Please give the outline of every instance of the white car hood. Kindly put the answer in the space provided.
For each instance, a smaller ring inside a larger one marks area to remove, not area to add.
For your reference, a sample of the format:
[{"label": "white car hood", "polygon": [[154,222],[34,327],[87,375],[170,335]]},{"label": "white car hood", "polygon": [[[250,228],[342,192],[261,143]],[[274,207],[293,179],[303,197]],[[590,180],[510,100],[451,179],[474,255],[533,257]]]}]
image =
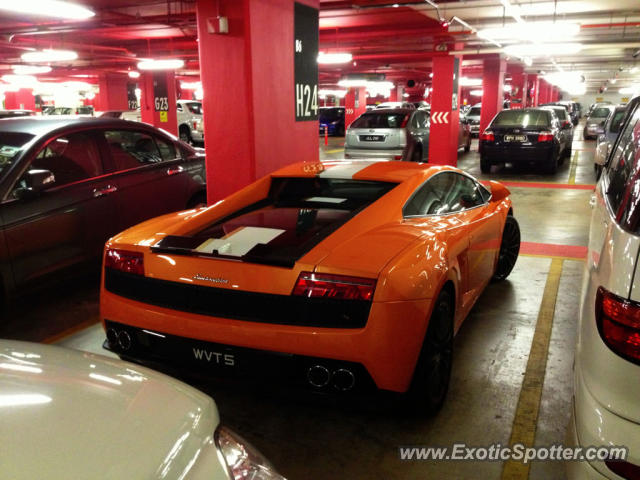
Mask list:
[{"label": "white car hood", "polygon": [[[0,470],[3,478],[20,479],[46,478],[51,479],[130,479],[191,478],[195,470],[201,471],[202,463],[211,464],[211,458],[197,462],[198,456],[216,455],[212,436],[219,422],[218,412],[213,400],[203,393],[169,377],[139,366],[97,355],[45,345],[1,340],[0,345],[0,428],[3,438],[0,454]],[[200,463],[189,473],[195,463]],[[210,478],[222,478],[216,474]]]}]

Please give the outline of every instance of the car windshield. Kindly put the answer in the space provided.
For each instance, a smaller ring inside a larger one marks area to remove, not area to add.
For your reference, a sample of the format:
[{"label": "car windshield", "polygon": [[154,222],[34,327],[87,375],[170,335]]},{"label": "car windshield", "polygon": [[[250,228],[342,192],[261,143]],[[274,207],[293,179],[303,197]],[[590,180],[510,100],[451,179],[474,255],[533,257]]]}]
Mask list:
[{"label": "car windshield", "polygon": [[591,115],[592,117],[601,118],[606,118],[609,114],[610,110],[607,108],[596,108]]},{"label": "car windshield", "polygon": [[375,113],[365,113],[353,122],[351,126],[353,128],[399,128],[403,127],[408,116],[406,113]]},{"label": "car windshield", "polygon": [[340,109],[335,109],[320,109],[319,114],[320,121],[331,122],[335,121],[341,118],[343,115]]},{"label": "car windshield", "polygon": [[548,126],[550,123],[551,116],[550,112],[541,110],[504,110],[499,113],[493,121],[492,125],[497,126],[519,126],[523,127],[534,126]]},{"label": "car windshield", "polygon": [[473,107],[468,111],[467,116],[479,116],[481,113],[481,108],[479,107]]},{"label": "car windshield", "polygon": [[610,132],[615,133],[619,133],[622,122],[624,118],[625,112],[626,114],[626,109],[624,110],[619,110],[615,112],[613,117],[611,121]]},{"label": "car windshield", "polygon": [[190,102],[192,103],[187,103],[186,105],[190,112],[194,114],[201,115],[202,113],[202,104],[198,102]]},{"label": "car windshield", "polygon": [[24,147],[34,136],[30,134],[15,132],[0,132],[0,173],[3,173],[7,168],[11,166],[13,162],[19,155],[22,151]]}]

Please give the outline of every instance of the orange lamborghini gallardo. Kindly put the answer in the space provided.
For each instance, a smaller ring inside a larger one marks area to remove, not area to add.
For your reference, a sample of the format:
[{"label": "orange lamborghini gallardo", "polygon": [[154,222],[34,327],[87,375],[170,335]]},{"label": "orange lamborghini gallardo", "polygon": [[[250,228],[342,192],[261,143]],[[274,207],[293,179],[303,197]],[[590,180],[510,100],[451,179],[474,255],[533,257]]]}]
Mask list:
[{"label": "orange lamborghini gallardo", "polygon": [[404,393],[432,413],[443,404],[450,378],[453,336],[489,281],[507,278],[517,260],[521,235],[513,213],[508,189],[493,181],[486,187],[457,168],[405,162],[336,161],[320,163],[301,163],[283,168],[211,206],[162,216],[127,230],[106,242],[101,293],[101,315],[106,333],[105,347],[126,359],[149,364],[163,364],[213,375],[275,377],[328,392],[373,388]]}]

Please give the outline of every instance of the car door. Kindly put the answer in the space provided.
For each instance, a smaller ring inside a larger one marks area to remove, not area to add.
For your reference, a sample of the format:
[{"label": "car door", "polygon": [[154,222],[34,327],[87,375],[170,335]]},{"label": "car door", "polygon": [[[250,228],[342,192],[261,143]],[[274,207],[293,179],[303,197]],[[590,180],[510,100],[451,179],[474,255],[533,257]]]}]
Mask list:
[{"label": "car door", "polygon": [[[104,174],[104,168],[92,130],[56,135],[24,157],[23,172],[13,185],[2,204],[4,232],[16,286],[30,283],[49,273],[90,260],[98,260],[104,243],[114,230],[116,214],[113,195],[115,188]],[[53,175],[51,185],[37,194],[31,194],[26,188],[28,171],[47,170]]]},{"label": "car door", "polygon": [[108,155],[112,173],[111,177],[118,190],[115,195],[120,231],[147,219],[186,208],[188,197],[188,174],[184,166],[184,161],[173,141],[148,129],[122,129],[115,128],[101,130],[101,140]]},{"label": "car door", "polygon": [[411,121],[411,134],[422,147],[422,158],[424,159],[428,158],[428,145],[429,139],[428,132],[428,117],[423,111],[419,110],[414,112]]}]

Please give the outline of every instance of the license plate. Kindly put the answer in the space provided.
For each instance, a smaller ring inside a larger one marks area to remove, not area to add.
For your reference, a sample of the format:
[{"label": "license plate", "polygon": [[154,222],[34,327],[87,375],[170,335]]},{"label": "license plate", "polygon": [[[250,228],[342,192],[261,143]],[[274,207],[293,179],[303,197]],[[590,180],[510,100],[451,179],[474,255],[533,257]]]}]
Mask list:
[{"label": "license plate", "polygon": [[232,353],[221,348],[214,348],[207,346],[200,348],[192,344],[191,351],[194,360],[198,363],[214,367],[219,367],[234,368],[238,366],[237,357],[235,353]]},{"label": "license plate", "polygon": [[505,135],[504,137],[504,141],[507,142],[526,142],[527,140],[527,136],[525,135]]},{"label": "license plate", "polygon": [[361,141],[368,141],[366,142],[372,141],[370,142],[377,141],[384,141],[384,136],[382,135],[361,135],[360,138]]}]

